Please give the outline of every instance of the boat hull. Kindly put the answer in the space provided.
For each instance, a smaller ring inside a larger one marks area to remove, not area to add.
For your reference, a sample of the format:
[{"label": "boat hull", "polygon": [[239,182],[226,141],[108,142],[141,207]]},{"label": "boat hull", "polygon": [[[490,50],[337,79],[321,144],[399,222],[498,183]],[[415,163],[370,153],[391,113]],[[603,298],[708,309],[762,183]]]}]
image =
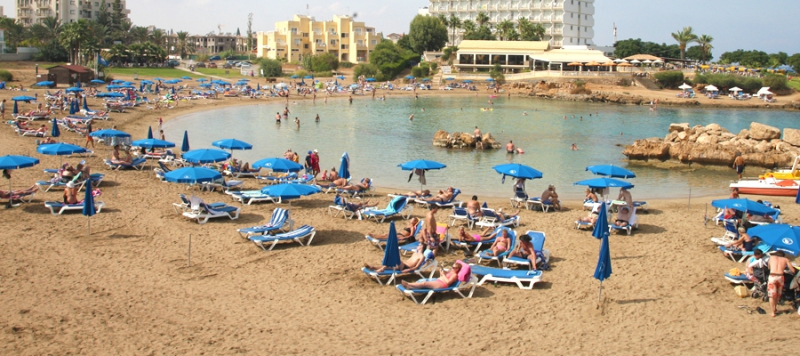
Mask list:
[{"label": "boat hull", "polygon": [[771,188],[741,187],[734,187],[739,189],[739,194],[752,195],[777,196],[787,196],[792,197],[797,196],[798,188]]}]

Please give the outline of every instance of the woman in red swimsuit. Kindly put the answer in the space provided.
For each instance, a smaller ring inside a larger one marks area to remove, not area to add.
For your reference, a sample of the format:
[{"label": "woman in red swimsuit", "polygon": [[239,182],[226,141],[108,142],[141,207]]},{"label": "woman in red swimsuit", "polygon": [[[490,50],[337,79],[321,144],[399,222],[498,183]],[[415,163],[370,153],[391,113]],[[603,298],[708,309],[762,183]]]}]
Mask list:
[{"label": "woman in red swimsuit", "polygon": [[460,263],[454,263],[451,270],[449,272],[445,273],[443,269],[440,268],[440,278],[433,280],[428,280],[423,282],[409,283],[405,281],[401,281],[403,286],[408,289],[437,289],[446,288],[451,285],[455,283],[458,279],[458,274],[462,267]]}]

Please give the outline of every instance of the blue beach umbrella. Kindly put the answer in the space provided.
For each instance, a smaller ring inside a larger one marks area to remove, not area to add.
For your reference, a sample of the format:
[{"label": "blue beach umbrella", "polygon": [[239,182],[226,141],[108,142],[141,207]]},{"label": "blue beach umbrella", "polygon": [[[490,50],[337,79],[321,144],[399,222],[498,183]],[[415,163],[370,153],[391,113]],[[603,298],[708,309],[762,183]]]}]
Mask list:
[{"label": "blue beach umbrella", "polygon": [[752,237],[757,237],[770,246],[772,250],[777,250],[786,252],[796,256],[800,253],[800,227],[786,224],[767,224],[751,228],[746,232]]},{"label": "blue beach umbrella", "polygon": [[82,214],[87,217],[87,226],[88,230],[87,236],[91,234],[91,229],[90,220],[91,216],[96,215],[96,210],[92,188],[91,179],[87,179],[85,185],[85,192],[83,204]]},{"label": "blue beach umbrella", "polygon": [[42,154],[49,155],[68,155],[87,152],[85,148],[78,146],[70,144],[62,143],[55,143],[51,144],[42,144],[37,147],[37,152]]},{"label": "blue beach umbrella", "polygon": [[464,80],[463,83],[471,83],[474,81],[470,80]]},{"label": "blue beach umbrella", "polygon": [[181,79],[188,80],[192,80],[192,78],[188,76],[184,76],[182,77],[181,78]]},{"label": "blue beach umbrella", "polygon": [[[605,232],[599,237],[601,240],[601,244],[598,261],[594,275],[594,277],[600,281],[600,286],[598,298],[598,302],[601,300],[602,290],[602,282],[610,277],[612,273],[612,268],[610,254],[608,225],[606,221],[598,219],[595,231],[598,231],[597,226],[601,225],[605,227]],[[606,214],[605,202],[601,206],[600,217],[605,218]]]},{"label": "blue beach umbrella", "polygon": [[36,82],[36,86],[51,86],[55,84],[54,82],[50,81],[42,81],[37,83]]},{"label": "blue beach umbrella", "polygon": [[205,78],[200,78],[195,81],[197,81],[203,83],[201,82],[205,82],[209,80]]},{"label": "blue beach umbrella", "polygon": [[222,178],[221,174],[217,171],[211,169],[200,167],[186,167],[167,172],[164,176],[166,181],[176,183],[192,184],[210,182],[218,180]]},{"label": "blue beach umbrella", "polygon": [[204,88],[209,88],[213,85],[205,83],[204,84],[200,84],[199,87]]},{"label": "blue beach umbrella", "polygon": [[176,146],[175,143],[170,142],[152,138],[138,140],[131,142],[132,147],[133,146],[147,148],[171,148]]},{"label": "blue beach umbrella", "polygon": [[350,162],[348,153],[344,152],[340,160],[339,175],[339,177],[343,178],[348,179],[351,177],[349,170],[349,166]]},{"label": "blue beach umbrella", "polygon": [[376,80],[375,78],[369,77],[371,78],[366,78],[366,82],[375,82]]},{"label": "blue beach umbrella", "polygon": [[427,160],[414,160],[398,165],[403,170],[414,170],[418,169],[427,170],[436,170],[441,169],[446,167],[446,165],[438,162]]},{"label": "blue beach umbrella", "polygon": [[148,128],[147,135],[147,139],[151,139],[153,138],[152,129],[149,125]]},{"label": "blue beach umbrella", "polygon": [[119,89],[123,87],[122,86],[115,84],[110,84],[112,85],[107,85],[107,88],[105,89],[111,90],[115,89]]},{"label": "blue beach umbrella", "polygon": [[84,89],[77,87],[71,87],[64,90],[67,92],[73,92],[71,93],[79,92],[83,92],[84,90]]},{"label": "blue beach umbrella", "polygon": [[53,118],[52,121],[51,136],[54,137],[59,137],[60,135],[60,131],[57,122],[55,118]]},{"label": "blue beach umbrella", "polygon": [[185,131],[184,134],[182,142],[181,150],[182,152],[186,152],[190,150],[189,140],[188,135],[188,131]]},{"label": "blue beach umbrella", "polygon": [[158,81],[163,81],[164,79],[159,77],[155,77],[154,79],[153,77],[153,80]]},{"label": "blue beach umbrella", "polygon": [[263,168],[270,169],[276,172],[297,172],[303,169],[303,166],[299,164],[289,160],[281,158],[267,158],[254,162],[252,166],[254,168]]},{"label": "blue beach umbrella", "polygon": [[766,214],[770,215],[774,214],[778,211],[761,203],[745,198],[739,198],[737,199],[725,199],[713,200],[711,203],[712,206],[723,209],[728,208],[743,212],[749,212],[756,215],[764,215]]},{"label": "blue beach umbrella", "polygon": [[502,165],[498,165],[492,168],[498,173],[503,174],[503,181],[505,180],[505,176],[510,176],[514,178],[529,179],[538,179],[543,177],[543,173],[531,167],[525,165],[519,164],[504,164]]},{"label": "blue beach umbrella", "polygon": [[248,150],[252,149],[252,145],[246,142],[240,140],[234,139],[222,139],[224,140],[219,140],[212,143],[213,146],[218,147],[223,149],[234,150]]},{"label": "blue beach umbrella", "polygon": [[302,77],[305,79],[313,79],[313,76],[309,75]]},{"label": "blue beach umbrella", "polygon": [[487,78],[486,81],[488,82],[492,82],[495,80],[492,78]]},{"label": "blue beach umbrella", "polygon": [[90,111],[87,104],[87,100],[85,96],[84,95],[83,102],[83,109],[86,111]]},{"label": "blue beach umbrella", "polygon": [[593,179],[589,179],[573,183],[576,185],[582,185],[597,189],[612,188],[624,188],[629,189],[635,186],[627,182],[611,178],[595,178]]},{"label": "blue beach umbrella", "polygon": [[634,178],[636,177],[635,173],[631,171],[618,166],[610,165],[596,165],[594,166],[588,166],[585,170],[591,172],[596,175],[607,176],[613,178]]},{"label": "blue beach umbrella", "polygon": [[322,192],[319,187],[312,185],[292,183],[287,183],[283,184],[273,185],[262,188],[261,192],[273,197],[278,197],[282,199],[293,199]]},{"label": "blue beach umbrella", "polygon": [[214,149],[197,149],[184,153],[182,156],[183,159],[189,162],[197,164],[215,163],[216,162],[224,161],[230,158],[231,154],[225,151]]},{"label": "blue beach umbrella", "polygon": [[[0,169],[5,170],[12,170],[31,167],[38,164],[40,161],[36,158],[24,156],[8,155],[0,157]],[[12,189],[11,180],[9,177],[9,191],[13,190]],[[7,207],[11,207],[11,200],[9,199]]]},{"label": "blue beach umbrella", "polygon": [[90,83],[97,84],[104,84],[106,83],[102,80],[96,79],[92,80],[91,79]]},{"label": "blue beach umbrella", "polygon": [[117,137],[118,138],[126,138],[131,137],[131,135],[123,131],[112,129],[103,129],[105,130],[100,130],[90,133],[90,136],[94,137],[105,138]]},{"label": "blue beach umbrella", "polygon": [[294,75],[290,76],[290,79],[294,79],[301,78],[297,75]]},{"label": "blue beach umbrella", "polygon": [[452,77],[448,77],[444,79],[447,81],[451,81],[455,79]]},{"label": "blue beach umbrella", "polygon": [[422,81],[424,82],[428,82],[431,80],[428,78],[423,78]]},{"label": "blue beach umbrella", "polygon": [[124,83],[125,81],[117,79],[116,80],[112,80],[111,83],[114,84]]},{"label": "blue beach umbrella", "polygon": [[19,101],[28,102],[32,101],[36,101],[36,99],[35,97],[27,96],[15,96],[17,97],[12,97],[12,100],[16,102]]},{"label": "blue beach umbrella", "polygon": [[408,80],[413,79],[416,77],[409,75],[404,78],[406,79],[410,79]]},{"label": "blue beach umbrella", "polygon": [[391,220],[389,228],[386,245],[384,251],[384,257],[382,262],[383,266],[390,268],[395,268],[401,264],[399,249],[399,245],[396,231],[395,222]]},{"label": "blue beach umbrella", "polygon": [[102,92],[95,95],[96,97],[100,97],[117,98],[124,97],[125,95],[118,92]]}]

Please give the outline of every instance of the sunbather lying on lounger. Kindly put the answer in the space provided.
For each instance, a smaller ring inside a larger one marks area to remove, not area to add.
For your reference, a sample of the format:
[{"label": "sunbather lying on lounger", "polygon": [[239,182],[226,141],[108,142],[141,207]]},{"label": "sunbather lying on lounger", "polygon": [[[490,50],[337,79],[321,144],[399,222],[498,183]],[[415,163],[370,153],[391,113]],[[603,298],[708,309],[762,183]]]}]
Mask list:
[{"label": "sunbather lying on lounger", "polygon": [[33,186],[27,189],[23,190],[13,190],[9,191],[5,190],[0,190],[0,198],[5,199],[9,199],[15,196],[23,196],[28,195],[38,190],[38,186],[34,185]]},{"label": "sunbather lying on lounger", "polygon": [[335,186],[344,189],[345,186],[347,186],[347,179],[343,178],[338,178],[334,180],[333,179],[332,184]]},{"label": "sunbather lying on lounger", "polygon": [[402,281],[402,285],[407,289],[432,289],[447,288],[458,280],[458,274],[461,269],[461,264],[457,263],[454,263],[451,270],[447,272],[440,268],[440,274],[441,276],[437,279],[423,282],[409,283],[405,281]]},{"label": "sunbather lying on lounger", "polygon": [[[746,232],[746,230],[743,226],[738,228],[739,235],[739,239],[738,239],[724,246],[729,250],[753,251],[753,249],[756,244],[756,238],[751,238]],[[726,254],[728,253],[726,250]]]},{"label": "sunbather lying on lounger", "polygon": [[630,207],[626,206],[622,206],[619,211],[617,215],[617,217],[613,224],[620,227],[625,227],[629,225],[629,221],[631,217],[632,213],[632,209]]},{"label": "sunbather lying on lounger", "polygon": [[496,238],[495,242],[494,242],[490,248],[490,251],[487,251],[487,254],[491,256],[495,256],[499,254],[507,251],[511,244],[511,240],[508,236],[506,229],[501,229],[499,235],[495,234],[490,235],[487,239]]},{"label": "sunbather lying on lounger", "polygon": [[601,205],[599,204],[595,204],[592,209],[590,213],[587,217],[581,218],[580,217],[579,221],[589,223],[593,225],[597,220],[599,217],[599,210]]},{"label": "sunbather lying on lounger", "polygon": [[526,234],[520,237],[520,241],[518,245],[514,250],[509,253],[508,257],[518,257],[530,260],[530,266],[531,270],[536,270],[536,255],[530,236]]},{"label": "sunbather lying on lounger", "polygon": [[[419,219],[416,217],[412,217],[409,221],[408,225],[401,230],[397,232],[397,236],[400,243],[401,242],[406,241],[413,238],[418,225],[419,225]],[[376,239],[383,240],[388,238],[388,234],[369,234],[369,236]]]},{"label": "sunbather lying on lounger", "polygon": [[446,202],[452,199],[454,194],[454,188],[452,187],[448,187],[446,191],[439,190],[439,194],[436,196],[429,199],[425,199],[424,201],[429,202]]},{"label": "sunbather lying on lounger", "polygon": [[500,222],[501,221],[505,221],[512,218],[517,217],[520,212],[519,208],[515,213],[505,214],[503,208],[498,208],[495,213],[498,217]]},{"label": "sunbather lying on lounger", "polygon": [[258,172],[261,170],[259,169],[251,169],[249,162],[245,162],[242,166],[241,162],[234,158],[233,158],[230,163],[230,164],[234,169],[235,170],[242,173],[249,173]]},{"label": "sunbather lying on lounger", "polygon": [[408,192],[404,194],[400,194],[396,193],[392,195],[414,197],[422,197],[429,196],[430,194],[430,190],[425,189],[427,190],[419,190],[412,192]]},{"label": "sunbather lying on lounger", "polygon": [[382,266],[380,267],[367,264],[363,265],[368,269],[373,270],[378,273],[383,272],[388,269],[394,269],[398,271],[398,273],[408,273],[418,269],[421,264],[425,261],[424,252],[424,245],[419,245],[414,252],[411,257],[404,262],[397,266]]},{"label": "sunbather lying on lounger", "polygon": [[[487,240],[487,236],[479,234],[468,234],[465,230],[463,226],[459,228],[458,233],[454,238],[455,240],[465,242],[479,242],[485,240]],[[491,227],[486,230],[494,230]]]},{"label": "sunbather lying on lounger", "polygon": [[347,185],[340,188],[344,190],[361,191],[369,189],[370,185],[370,178],[364,178],[361,183],[351,185]]}]

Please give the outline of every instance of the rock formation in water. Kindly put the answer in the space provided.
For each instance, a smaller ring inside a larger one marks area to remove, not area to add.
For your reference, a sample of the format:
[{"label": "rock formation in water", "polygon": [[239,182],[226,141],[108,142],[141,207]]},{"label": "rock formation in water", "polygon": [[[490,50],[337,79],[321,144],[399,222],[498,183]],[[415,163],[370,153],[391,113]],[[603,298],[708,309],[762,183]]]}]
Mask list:
[{"label": "rock formation in water", "polygon": [[742,154],[746,165],[759,166],[769,168],[790,166],[800,151],[800,129],[784,128],[782,140],[780,129],[752,121],[749,129],[744,129],[736,135],[717,124],[690,127],[688,123],[674,123],[669,125],[669,134],[664,138],[652,138],[637,140],[631,145],[625,147],[623,154],[634,160],[646,160],[655,159],[663,161],[673,159],[686,163],[698,163],[706,165],[721,165],[730,166],[737,154]]},{"label": "rock formation in water", "polygon": [[[449,148],[458,148],[462,149],[467,148],[475,148],[476,143],[473,135],[469,133],[455,132],[451,134],[443,130],[438,130],[435,134],[433,140],[433,145],[436,147]],[[501,144],[497,143],[496,141],[490,133],[485,133],[482,137],[483,145],[485,149],[497,149],[501,147]]]}]

